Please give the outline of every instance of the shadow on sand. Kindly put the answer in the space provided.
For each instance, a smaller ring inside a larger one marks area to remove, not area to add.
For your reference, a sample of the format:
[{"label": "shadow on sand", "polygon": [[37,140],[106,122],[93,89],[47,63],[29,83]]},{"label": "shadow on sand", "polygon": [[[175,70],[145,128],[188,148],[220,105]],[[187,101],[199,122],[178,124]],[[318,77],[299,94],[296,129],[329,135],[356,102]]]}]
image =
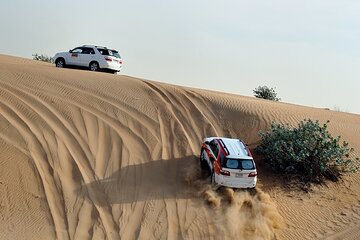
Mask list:
[{"label": "shadow on sand", "polygon": [[144,201],[164,199],[194,198],[193,188],[187,183],[186,179],[193,173],[200,169],[199,161],[197,156],[192,155],[182,158],[166,160],[155,160],[141,164],[127,166],[123,167],[108,178],[101,179],[82,186],[93,191],[101,191],[95,194],[105,194],[107,201],[102,201],[104,198],[99,202],[95,202],[93,203],[101,205],[108,204],[117,204],[130,203],[138,201]]}]

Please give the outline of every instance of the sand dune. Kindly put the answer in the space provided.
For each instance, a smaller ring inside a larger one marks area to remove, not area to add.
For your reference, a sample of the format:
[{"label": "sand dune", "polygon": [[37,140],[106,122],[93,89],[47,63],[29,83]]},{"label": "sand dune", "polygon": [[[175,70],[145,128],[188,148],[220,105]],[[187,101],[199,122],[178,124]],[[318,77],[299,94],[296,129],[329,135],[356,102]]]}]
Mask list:
[{"label": "sand dune", "polygon": [[316,187],[309,193],[288,190],[276,177],[266,171],[259,159],[259,189],[255,194],[227,189],[218,193],[197,173],[199,148],[203,137],[213,135],[243,138],[253,149],[258,143],[257,131],[267,128],[272,121],[294,124],[305,118],[317,119],[323,122],[330,120],[330,131],[335,135],[340,135],[356,149],[352,156],[360,156],[360,115],[275,102],[211,91],[176,86],[124,76],[67,69],[56,69],[53,65],[0,54],[0,239],[234,239],[360,239],[360,196],[360,173],[347,175],[340,183]]}]

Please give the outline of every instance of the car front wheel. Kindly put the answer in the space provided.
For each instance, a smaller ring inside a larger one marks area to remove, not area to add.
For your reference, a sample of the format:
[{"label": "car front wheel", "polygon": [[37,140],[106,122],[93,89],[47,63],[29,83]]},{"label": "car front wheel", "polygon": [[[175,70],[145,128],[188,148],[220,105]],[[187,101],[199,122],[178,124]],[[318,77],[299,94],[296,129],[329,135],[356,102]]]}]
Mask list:
[{"label": "car front wheel", "polygon": [[202,169],[206,169],[204,168],[208,167],[205,159],[204,154],[206,154],[204,150],[202,148],[200,156],[200,165]]},{"label": "car front wheel", "polygon": [[64,59],[60,58],[61,59],[57,59],[55,63],[56,67],[61,68],[65,67],[65,63]]},{"label": "car front wheel", "polygon": [[204,149],[201,150],[200,159],[200,164],[202,176],[203,178],[207,178],[211,175],[211,171],[210,167],[205,159],[205,156],[204,156],[206,153]]},{"label": "car front wheel", "polygon": [[89,66],[90,71],[98,71],[99,70],[99,66],[97,62],[91,62]]}]

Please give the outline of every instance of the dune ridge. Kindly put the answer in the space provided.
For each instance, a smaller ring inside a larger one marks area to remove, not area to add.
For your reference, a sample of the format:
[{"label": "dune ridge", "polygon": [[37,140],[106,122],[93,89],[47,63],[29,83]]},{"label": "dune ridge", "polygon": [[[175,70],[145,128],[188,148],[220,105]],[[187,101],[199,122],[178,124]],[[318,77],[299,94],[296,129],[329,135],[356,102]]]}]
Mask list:
[{"label": "dune ridge", "polygon": [[[56,69],[53,65],[15,57],[0,55],[0,235],[0,239],[128,239],[230,239],[235,237],[247,239],[251,236],[255,239],[313,239],[360,236],[356,226],[360,218],[360,200],[359,174],[346,175],[340,184],[329,184],[304,194],[287,190],[283,185],[259,166],[259,189],[256,195],[228,190],[222,193],[209,189],[205,180],[194,178],[190,182],[199,181],[202,186],[189,184],[189,172],[198,169],[197,158],[202,137],[214,135],[243,138],[253,149],[259,141],[257,132],[269,126],[273,120],[294,125],[305,118],[310,118],[324,122],[330,120],[329,129],[335,135],[340,135],[355,148],[353,157],[360,155],[360,115],[268,101],[212,91],[177,86],[129,77],[67,69]],[[240,224],[229,225],[229,220]],[[214,200],[215,204],[209,204],[209,198]]]}]

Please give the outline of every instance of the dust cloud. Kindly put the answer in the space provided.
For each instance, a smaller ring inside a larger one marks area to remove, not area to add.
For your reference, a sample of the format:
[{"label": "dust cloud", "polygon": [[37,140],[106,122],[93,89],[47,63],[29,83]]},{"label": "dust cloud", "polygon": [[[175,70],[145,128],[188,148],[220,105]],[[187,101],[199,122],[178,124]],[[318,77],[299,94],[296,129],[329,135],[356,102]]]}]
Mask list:
[{"label": "dust cloud", "polygon": [[211,226],[216,233],[215,239],[225,239],[268,240],[275,239],[275,230],[284,228],[285,225],[283,219],[279,213],[275,204],[269,195],[258,188],[251,190],[234,189],[225,187],[215,187],[210,184],[210,179],[205,177],[205,179],[200,167],[194,167],[194,166],[185,170],[185,180],[194,190],[194,194],[203,201],[207,210],[213,216]]}]

